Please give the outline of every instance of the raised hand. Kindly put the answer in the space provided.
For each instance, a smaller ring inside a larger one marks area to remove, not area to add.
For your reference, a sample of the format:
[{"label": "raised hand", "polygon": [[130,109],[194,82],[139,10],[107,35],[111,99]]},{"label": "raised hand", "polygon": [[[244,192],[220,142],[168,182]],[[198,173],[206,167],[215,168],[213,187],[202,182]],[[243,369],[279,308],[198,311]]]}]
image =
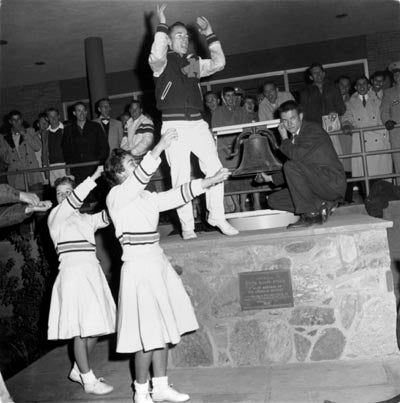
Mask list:
[{"label": "raised hand", "polygon": [[208,20],[203,16],[196,18],[196,22],[199,28],[198,29],[201,34],[205,36],[206,36],[210,35],[213,31],[212,32],[212,28]]},{"label": "raised hand", "polygon": [[40,203],[40,199],[39,198],[35,193],[21,192],[20,191],[19,199],[20,197],[20,201],[27,204],[36,206],[37,205]]},{"label": "raised hand", "polygon": [[96,169],[94,173],[92,174],[91,179],[94,181],[96,181],[101,175],[104,171],[104,167],[103,165],[99,165]]},{"label": "raised hand", "polygon": [[285,127],[283,122],[281,122],[278,127],[278,130],[282,140],[284,140],[288,138],[288,133],[286,127]]},{"label": "raised hand", "polygon": [[167,6],[164,2],[163,4],[159,5],[157,5],[157,14],[159,22],[159,23],[166,24],[166,19],[165,14],[164,12]]}]

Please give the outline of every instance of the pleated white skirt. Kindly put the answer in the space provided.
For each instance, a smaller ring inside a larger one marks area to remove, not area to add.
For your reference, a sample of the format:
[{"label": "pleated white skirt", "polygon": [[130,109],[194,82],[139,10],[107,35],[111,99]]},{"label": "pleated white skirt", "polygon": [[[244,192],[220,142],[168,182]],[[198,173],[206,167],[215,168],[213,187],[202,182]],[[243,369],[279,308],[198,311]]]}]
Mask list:
[{"label": "pleated white skirt", "polygon": [[99,263],[85,262],[84,258],[82,263],[70,265],[65,265],[60,270],[53,287],[51,301],[48,325],[48,339],[68,339],[77,336],[85,337],[105,335],[116,331],[116,307],[106,279]]},{"label": "pleated white skirt", "polygon": [[152,254],[137,255],[134,260],[124,262],[122,267],[118,311],[118,325],[117,352],[124,353],[131,353],[142,350],[147,351],[163,347],[168,343],[177,344],[183,334],[198,329],[198,325],[191,302],[184,288],[181,280],[160,248]]}]

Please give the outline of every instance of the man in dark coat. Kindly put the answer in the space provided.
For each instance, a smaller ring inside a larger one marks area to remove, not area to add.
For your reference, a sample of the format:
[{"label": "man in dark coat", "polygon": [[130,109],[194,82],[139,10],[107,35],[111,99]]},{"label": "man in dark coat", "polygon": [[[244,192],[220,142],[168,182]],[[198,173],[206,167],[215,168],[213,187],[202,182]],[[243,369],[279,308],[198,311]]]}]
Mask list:
[{"label": "man in dark coat", "polygon": [[[282,140],[279,150],[288,158],[283,167],[283,173],[288,187],[270,195],[268,199],[269,206],[274,209],[288,211],[300,215],[299,221],[289,226],[292,228],[309,226],[317,223],[321,224],[326,220],[332,209],[343,197],[346,187],[346,177],[341,163],[334,149],[329,136],[318,123],[304,121],[298,105],[293,101],[286,101],[278,109],[281,122],[278,128]],[[283,177],[280,172],[272,176],[264,175],[265,180],[271,180],[276,184],[283,184]],[[292,135],[290,139],[288,132]]]},{"label": "man in dark coat", "polygon": [[[73,113],[77,121],[64,128],[64,133],[62,145],[65,162],[68,164],[81,163],[95,161],[99,161],[103,164],[109,154],[109,147],[108,140],[104,131],[98,123],[87,120],[87,109],[85,104],[81,102],[76,102]],[[94,172],[97,166],[93,165],[90,166],[71,168],[70,171],[78,185],[80,183]]]}]

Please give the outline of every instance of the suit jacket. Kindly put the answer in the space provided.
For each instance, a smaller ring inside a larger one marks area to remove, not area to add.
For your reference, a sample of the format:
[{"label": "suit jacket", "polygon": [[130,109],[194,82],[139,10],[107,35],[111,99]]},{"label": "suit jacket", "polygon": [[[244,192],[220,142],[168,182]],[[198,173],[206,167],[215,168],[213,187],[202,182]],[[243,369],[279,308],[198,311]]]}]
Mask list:
[{"label": "suit jacket", "polygon": [[[121,142],[123,135],[123,130],[122,123],[118,120],[110,118],[109,126],[108,139],[109,146],[110,150],[110,153],[113,149],[117,148],[120,148]],[[107,132],[106,131],[101,121],[100,117],[95,119],[92,121],[99,123],[105,134]]]},{"label": "suit jacket", "polygon": [[[323,177],[336,188],[344,192],[346,188],[346,176],[342,165],[336,153],[331,140],[329,136],[318,123],[303,121],[299,133],[295,138],[293,143],[291,139],[283,140],[280,147],[280,151],[290,160],[297,161],[314,167],[316,173],[319,177]],[[273,177],[274,183],[279,182],[279,177]]]},{"label": "suit jacket", "polygon": [[[98,161],[103,164],[109,154],[109,146],[104,132],[98,123],[86,120],[82,133],[79,127],[75,122],[69,126],[65,126],[64,131],[62,146],[64,153],[64,160],[68,164]],[[96,165],[83,167],[71,168],[71,174],[75,176],[75,179],[78,184],[92,174],[96,170]]]}]

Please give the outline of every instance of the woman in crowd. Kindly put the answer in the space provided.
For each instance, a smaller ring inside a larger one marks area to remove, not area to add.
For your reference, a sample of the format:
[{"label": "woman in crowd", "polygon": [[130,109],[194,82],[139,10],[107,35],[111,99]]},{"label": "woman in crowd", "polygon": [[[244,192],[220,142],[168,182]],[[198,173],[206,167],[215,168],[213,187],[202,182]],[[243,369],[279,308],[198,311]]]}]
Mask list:
[{"label": "woman in crowd", "polygon": [[95,233],[97,229],[105,227],[110,224],[105,211],[92,215],[79,213],[79,209],[82,205],[85,198],[96,185],[96,181],[101,175],[104,167],[98,167],[92,176],[88,178],[75,188],[75,183],[70,177],[58,178],[55,183],[58,206],[51,211],[48,221],[51,236],[58,254],[60,263],[58,276],[53,287],[49,316],[48,339],[73,339],[73,347],[75,362],[69,375],[69,379],[82,385],[86,393],[101,395],[111,392],[113,387],[104,382],[103,378],[96,378],[89,364],[89,356],[97,341],[97,336],[109,334],[115,332],[115,304],[102,269],[96,256]]},{"label": "woman in crowd", "polygon": [[[159,235],[157,231],[159,212],[176,208],[186,203],[212,186],[225,180],[229,175],[229,170],[222,168],[212,177],[192,181],[166,192],[152,193],[144,190],[160,162],[160,155],[178,136],[176,130],[171,128],[163,134],[159,143],[136,165],[131,153],[118,149],[113,151],[105,166],[106,177],[113,186],[107,197],[107,205],[116,230],[116,235],[123,248],[119,302],[117,352],[124,353],[135,353],[135,403],[149,403],[156,401],[182,402],[189,400],[189,395],[177,391],[169,387],[167,373],[168,344],[178,344],[181,334],[196,330],[198,325],[190,300],[179,277],[167,259],[159,245]],[[151,364],[153,368],[152,388],[152,397],[150,397],[148,378]]]}]

